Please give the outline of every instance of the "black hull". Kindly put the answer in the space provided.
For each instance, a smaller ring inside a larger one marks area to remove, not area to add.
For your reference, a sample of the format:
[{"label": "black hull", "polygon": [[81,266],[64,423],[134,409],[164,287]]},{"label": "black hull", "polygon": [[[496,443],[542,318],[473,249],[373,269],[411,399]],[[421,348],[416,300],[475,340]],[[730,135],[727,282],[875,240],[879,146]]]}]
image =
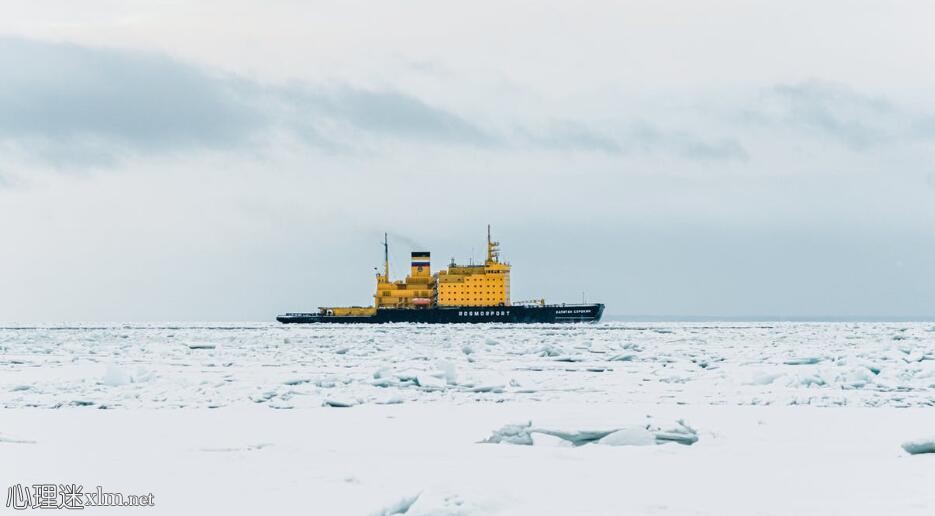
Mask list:
[{"label": "black hull", "polygon": [[468,323],[550,323],[595,322],[600,321],[604,308],[604,304],[567,304],[563,305],[527,306],[522,305],[478,307],[439,307],[427,309],[379,309],[373,316],[333,316],[309,313],[291,313],[278,316],[277,320],[282,323],[289,324],[318,323],[416,323],[430,324],[435,323],[445,324]]}]

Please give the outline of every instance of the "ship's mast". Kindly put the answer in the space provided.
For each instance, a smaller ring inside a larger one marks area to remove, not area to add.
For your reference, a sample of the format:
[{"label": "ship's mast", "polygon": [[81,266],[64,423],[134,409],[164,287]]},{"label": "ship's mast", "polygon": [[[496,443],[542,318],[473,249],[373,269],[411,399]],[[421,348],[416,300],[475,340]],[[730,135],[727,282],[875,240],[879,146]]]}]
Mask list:
[{"label": "ship's mast", "polygon": [[389,283],[389,272],[388,249],[388,242],[387,233],[384,233],[384,244],[383,242],[384,250],[384,280]]},{"label": "ship's mast", "polygon": [[487,232],[487,263],[493,263],[498,262],[499,258],[499,242],[493,242],[491,236],[491,227],[488,223]]},{"label": "ship's mast", "polygon": [[492,254],[491,237],[491,226],[489,223],[487,226],[487,263],[491,262],[493,258]]}]

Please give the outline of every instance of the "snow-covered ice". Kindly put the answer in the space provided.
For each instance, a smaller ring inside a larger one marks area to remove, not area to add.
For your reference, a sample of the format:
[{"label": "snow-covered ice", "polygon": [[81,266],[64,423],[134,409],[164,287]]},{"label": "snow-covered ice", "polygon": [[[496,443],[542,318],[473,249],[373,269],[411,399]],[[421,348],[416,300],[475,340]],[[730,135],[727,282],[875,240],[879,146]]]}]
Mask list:
[{"label": "snow-covered ice", "polygon": [[642,325],[607,323],[598,325],[544,326],[482,325],[464,326],[238,326],[156,325],[100,327],[47,327],[0,330],[0,402],[5,408],[32,407],[54,408],[80,401],[110,408],[207,408],[256,403],[288,405],[294,408],[320,406],[325,399],[355,399],[365,404],[385,399],[388,391],[407,402],[442,402],[456,404],[495,401],[654,403],[698,404],[927,407],[935,404],[935,327],[931,324],[686,324]]},{"label": "snow-covered ice", "polygon": [[181,514],[505,514],[932,514],[935,508],[935,454],[928,453],[935,431],[935,325],[929,323],[858,323],[638,324],[606,323],[593,325],[322,326],[183,324],[11,327],[0,329],[0,479],[5,487],[18,483],[76,483],[126,492],[154,492],[156,507],[134,511]]}]

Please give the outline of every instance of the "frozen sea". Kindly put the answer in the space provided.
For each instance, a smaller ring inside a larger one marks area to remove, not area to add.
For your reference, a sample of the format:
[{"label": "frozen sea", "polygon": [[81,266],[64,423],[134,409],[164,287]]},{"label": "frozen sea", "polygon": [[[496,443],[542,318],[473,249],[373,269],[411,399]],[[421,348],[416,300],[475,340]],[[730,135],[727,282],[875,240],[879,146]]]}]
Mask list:
[{"label": "frozen sea", "polygon": [[117,509],[126,513],[195,514],[699,514],[722,515],[935,514],[935,453],[908,453],[935,447],[935,323],[609,323],[576,325],[306,325],[194,323],[43,325],[6,325],[0,328],[0,477],[4,489],[15,484],[78,484],[111,492],[154,493],[155,506]]}]

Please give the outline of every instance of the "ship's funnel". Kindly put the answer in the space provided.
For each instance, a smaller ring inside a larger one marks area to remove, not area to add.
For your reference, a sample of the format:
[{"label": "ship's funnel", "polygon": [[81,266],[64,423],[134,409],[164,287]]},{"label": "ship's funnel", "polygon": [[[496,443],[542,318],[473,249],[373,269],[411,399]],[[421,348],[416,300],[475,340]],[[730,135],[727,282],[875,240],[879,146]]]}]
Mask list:
[{"label": "ship's funnel", "polygon": [[411,277],[426,277],[431,275],[430,264],[430,253],[426,251],[411,252]]}]

